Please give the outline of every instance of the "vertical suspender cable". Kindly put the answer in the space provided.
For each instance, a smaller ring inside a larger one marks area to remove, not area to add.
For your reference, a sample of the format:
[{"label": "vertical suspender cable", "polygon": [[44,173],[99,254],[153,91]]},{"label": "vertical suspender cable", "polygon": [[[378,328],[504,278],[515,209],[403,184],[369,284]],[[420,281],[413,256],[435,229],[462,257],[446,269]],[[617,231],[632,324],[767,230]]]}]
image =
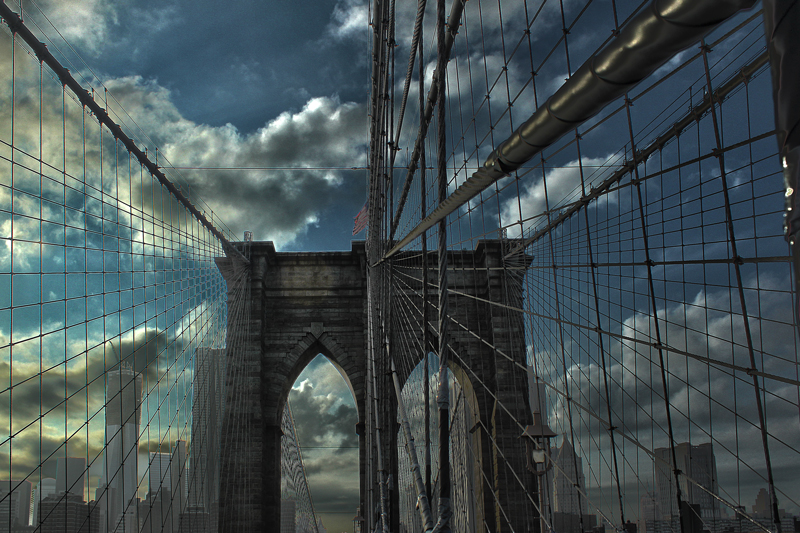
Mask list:
[{"label": "vertical suspender cable", "polygon": [[[675,437],[672,418],[672,406],[670,398],[667,375],[668,371],[662,343],[661,329],[655,292],[647,223],[644,211],[644,203],[641,188],[641,178],[639,172],[639,163],[636,159],[636,148],[630,109],[631,102],[626,93],[625,100],[625,105],[631,150],[633,177],[633,182],[638,203],[638,211],[647,268],[648,291],[656,341],[654,347],[658,353],[658,365],[661,381],[670,451],[672,463],[672,470],[677,508],[679,516],[679,533],[686,533],[686,523],[688,519],[686,507],[683,503],[683,496],[680,481],[681,472],[677,462]],[[620,504],[621,513],[624,509],[622,502]],[[618,488],[619,490],[619,477],[617,473]],[[624,516],[621,516],[621,522],[624,523]]]},{"label": "vertical suspender cable", "polygon": [[388,515],[386,506],[387,500],[387,487],[385,466],[383,460],[381,446],[382,448],[381,430],[379,416],[379,404],[377,395],[378,390],[375,366],[374,350],[373,348],[369,362],[371,370],[373,386],[374,422],[376,426],[376,437],[377,443],[376,448],[379,480],[380,516],[381,532],[388,533]]},{"label": "vertical suspender cable", "polygon": [[[438,319],[439,347],[439,385],[437,399],[439,414],[439,484],[438,521],[434,532],[450,533],[450,499],[449,428],[449,388],[447,366],[449,356],[447,348],[448,308],[447,294],[448,290],[447,267],[447,221],[445,216],[438,223],[438,292],[439,314]],[[444,0],[437,0],[437,75],[439,82],[437,88],[437,166],[438,198],[440,205],[447,197],[446,148],[445,99],[446,74],[445,21],[445,9]]]},{"label": "vertical suspender cable", "polygon": [[[428,275],[427,230],[421,234],[422,240],[422,342],[424,357],[424,415],[425,455],[425,477],[426,493],[429,499],[431,498],[430,408],[429,344],[430,338],[428,326],[428,302],[429,296]],[[418,42],[419,48],[419,81],[420,124],[424,123],[425,117],[423,32],[421,24]],[[420,188],[421,218],[425,219],[427,206],[426,161],[425,147],[423,142],[420,147]]]}]

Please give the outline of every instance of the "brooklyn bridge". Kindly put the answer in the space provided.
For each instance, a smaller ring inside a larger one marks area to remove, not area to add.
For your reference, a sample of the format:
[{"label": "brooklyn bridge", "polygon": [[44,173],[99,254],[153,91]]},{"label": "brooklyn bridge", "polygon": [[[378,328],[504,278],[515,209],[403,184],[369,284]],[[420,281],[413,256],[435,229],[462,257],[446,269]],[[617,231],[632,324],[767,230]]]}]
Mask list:
[{"label": "brooklyn bridge", "polygon": [[[800,533],[800,417],[798,189],[800,177],[800,4],[787,0],[475,0],[335,2],[336,31],[314,42],[317,51],[344,30],[362,32],[364,105],[312,97],[300,112],[282,112],[246,141],[229,122],[215,131],[243,145],[215,152],[203,142],[213,127],[173,118],[94,70],[60,22],[95,28],[97,48],[116,46],[80,8],[30,0],[0,1],[0,532],[117,533],[320,532],[334,519],[354,532]],[[320,357],[334,366],[345,392],[330,405],[352,405],[353,422],[340,431],[352,445],[311,446],[292,405],[308,369]],[[332,473],[341,487],[354,486],[354,502],[321,509],[312,478],[328,459],[307,466],[309,452],[329,459],[350,450],[358,471]],[[335,187],[356,190],[361,211],[334,232],[309,205]],[[325,124],[353,116],[359,135],[330,134],[334,144],[322,146],[298,118],[316,113]],[[285,245],[322,224],[326,235],[345,234],[350,248],[301,250]],[[291,217],[302,219],[290,238],[274,229]],[[198,178],[200,171],[240,172],[235,179]],[[257,143],[286,125],[272,152]],[[326,154],[319,164],[288,158],[288,154]],[[329,148],[346,144],[364,163]]]}]

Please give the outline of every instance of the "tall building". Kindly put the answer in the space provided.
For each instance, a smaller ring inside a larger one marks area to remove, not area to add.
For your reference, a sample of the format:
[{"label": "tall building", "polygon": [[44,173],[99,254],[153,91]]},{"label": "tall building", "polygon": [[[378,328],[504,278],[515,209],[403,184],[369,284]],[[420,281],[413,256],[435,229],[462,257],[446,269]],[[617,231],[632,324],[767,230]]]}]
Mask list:
[{"label": "tall building", "polygon": [[[773,517],[773,510],[768,492],[765,488],[761,488],[756,496],[755,503],[756,504],[752,506],[753,518],[772,519]],[[778,518],[783,519],[787,512],[783,509],[778,509]]]},{"label": "tall building", "polygon": [[43,517],[40,513],[40,502],[45,498],[56,493],[56,479],[52,478],[43,478],[37,485],[34,495],[33,504],[32,525],[37,526],[41,523]]},{"label": "tall building", "polygon": [[648,530],[647,525],[648,522],[662,521],[662,516],[658,494],[653,492],[647,492],[640,498],[639,517],[637,525],[639,533],[643,533]]},{"label": "tall building", "polygon": [[191,468],[188,478],[189,505],[203,508],[215,521],[219,495],[219,464],[222,411],[222,399],[224,395],[224,350],[198,348],[195,354],[192,418],[191,451]]},{"label": "tall building", "polygon": [[150,453],[149,470],[149,493],[146,499],[139,504],[140,518],[140,531],[148,533],[178,533],[180,528],[181,514],[187,510],[186,499],[186,441],[177,440],[172,453]]},{"label": "tall building", "polygon": [[137,457],[142,395],[142,376],[128,367],[123,366],[116,370],[108,372],[106,376],[106,443],[104,463],[97,495],[98,507],[102,515],[101,526],[101,533],[108,533],[122,531],[126,533],[138,530],[135,516],[138,481]]},{"label": "tall building", "polygon": [[[716,463],[711,442],[695,445],[686,442],[675,445],[676,468],[704,487],[705,490],[688,481],[683,475],[680,479],[682,499],[687,505],[699,511],[699,518],[705,521],[720,520],[720,509],[719,502],[713,495],[718,494]],[[669,447],[655,449],[656,481],[660,511],[665,520],[679,517],[672,461],[672,453]]]},{"label": "tall building", "polygon": [[175,444],[170,465],[170,472],[171,488],[173,499],[173,512],[172,516],[173,526],[173,531],[177,532],[179,529],[181,513],[186,510],[186,480],[187,476],[186,463],[186,442],[182,440],[178,440]]},{"label": "tall building", "polygon": [[772,513],[769,499],[769,495],[766,489],[761,488],[756,496],[755,505],[752,506],[753,516],[760,518],[765,517],[770,518]]},{"label": "tall building", "polygon": [[31,507],[32,483],[26,480],[21,481],[9,480],[0,480],[0,532],[8,532],[12,528],[29,525],[29,519]]},{"label": "tall building", "polygon": [[100,517],[98,513],[89,513],[95,503],[86,503],[82,496],[69,492],[60,492],[49,495],[40,502],[42,521],[40,533],[98,533],[100,524]]},{"label": "tall building", "polygon": [[553,511],[578,516],[587,515],[588,504],[586,498],[579,493],[575,484],[584,489],[585,483],[581,459],[576,453],[568,438],[564,434],[562,445],[553,454],[554,467],[553,496]]},{"label": "tall building", "polygon": [[171,491],[170,465],[172,458],[172,454],[167,453],[149,452],[148,477],[148,489],[150,494],[155,494],[164,488]]},{"label": "tall building", "polygon": [[85,477],[87,469],[87,462],[85,457],[63,457],[57,459],[56,493],[68,492],[77,495],[83,502],[85,495]]}]

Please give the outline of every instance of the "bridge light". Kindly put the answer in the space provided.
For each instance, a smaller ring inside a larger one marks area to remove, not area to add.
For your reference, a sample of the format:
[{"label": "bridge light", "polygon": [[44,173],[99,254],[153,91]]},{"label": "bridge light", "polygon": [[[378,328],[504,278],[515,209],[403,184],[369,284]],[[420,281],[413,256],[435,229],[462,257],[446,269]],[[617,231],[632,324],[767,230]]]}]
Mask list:
[{"label": "bridge light", "polygon": [[543,475],[546,471],[552,468],[552,464],[549,460],[550,452],[550,439],[557,436],[542,419],[540,411],[533,411],[533,425],[527,425],[521,437],[525,438],[527,467],[530,471],[539,476]]}]

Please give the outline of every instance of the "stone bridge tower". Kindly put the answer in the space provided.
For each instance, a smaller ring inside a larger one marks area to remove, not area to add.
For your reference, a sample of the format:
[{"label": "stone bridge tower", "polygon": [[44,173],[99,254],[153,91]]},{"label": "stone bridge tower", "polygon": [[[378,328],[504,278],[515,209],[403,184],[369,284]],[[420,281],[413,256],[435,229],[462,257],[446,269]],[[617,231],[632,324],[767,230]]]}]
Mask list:
[{"label": "stone bridge tower", "polygon": [[[220,475],[219,532],[229,533],[248,530],[276,532],[280,524],[281,464],[281,416],[291,387],[306,365],[320,353],[326,356],[344,376],[355,398],[360,428],[364,428],[366,393],[367,264],[364,242],[353,242],[351,251],[314,253],[276,252],[272,242],[252,242],[249,270],[224,257],[216,261],[228,285],[229,297],[244,284],[250,296],[243,313],[229,313],[228,333],[247,331],[244,341],[228,351],[228,380]],[[482,490],[479,514],[492,531],[501,529],[495,525],[496,493],[506,512],[521,511],[513,526],[516,531],[530,531],[531,520],[522,512],[524,491],[515,489],[507,460],[518,474],[527,477],[520,424],[530,424],[522,314],[516,311],[500,313],[484,300],[520,309],[522,298],[521,276],[507,276],[501,267],[503,248],[500,241],[483,241],[472,251],[452,252],[450,283],[454,289],[477,297],[462,305],[450,305],[452,318],[473,331],[481,331],[489,346],[462,329],[451,327],[451,344],[457,353],[452,366],[458,380],[475,392],[473,408],[478,418],[480,459],[478,481],[490,479],[497,486]],[[366,470],[366,437],[359,431],[361,509],[369,509],[371,476]],[[422,353],[403,358],[407,363],[397,368],[402,383],[422,358]],[[397,424],[392,420],[393,427],[382,434],[394,436],[388,447],[396,453]],[[435,282],[436,253],[429,254],[430,282]],[[492,452],[492,441],[501,444],[504,458]],[[392,490],[393,508],[397,510],[397,490]],[[248,487],[244,498],[241,491],[231,489],[239,485]],[[389,459],[390,468],[396,468],[396,456]],[[494,397],[512,412],[499,408]],[[418,292],[413,288],[411,298],[419,300]],[[232,401],[232,394],[240,394],[238,402]],[[231,375],[239,371],[235,386]],[[433,291],[430,302],[437,301]]]}]

